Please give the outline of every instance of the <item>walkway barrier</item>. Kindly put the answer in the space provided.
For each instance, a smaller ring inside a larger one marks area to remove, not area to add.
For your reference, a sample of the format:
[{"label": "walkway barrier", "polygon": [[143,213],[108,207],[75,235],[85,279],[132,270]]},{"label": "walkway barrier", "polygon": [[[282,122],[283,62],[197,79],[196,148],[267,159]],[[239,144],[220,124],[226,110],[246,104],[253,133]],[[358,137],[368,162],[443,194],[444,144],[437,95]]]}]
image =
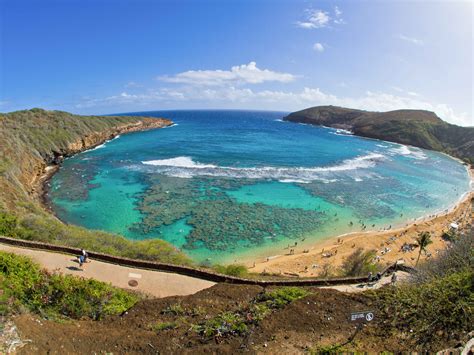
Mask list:
[{"label": "walkway barrier", "polygon": [[[226,283],[247,285],[272,286],[327,286],[363,283],[368,282],[367,277],[354,277],[323,279],[308,279],[310,278],[279,280],[267,280],[249,279],[220,274],[206,269],[183,266],[165,263],[125,258],[91,251],[88,251],[89,257],[95,260],[124,266],[157,271],[175,273],[213,282],[220,283]],[[0,243],[15,246],[74,255],[81,255],[81,249],[34,241],[32,241],[0,236]],[[395,263],[387,268],[381,273],[382,275],[389,274],[398,270],[410,273],[417,272],[413,268]]]}]

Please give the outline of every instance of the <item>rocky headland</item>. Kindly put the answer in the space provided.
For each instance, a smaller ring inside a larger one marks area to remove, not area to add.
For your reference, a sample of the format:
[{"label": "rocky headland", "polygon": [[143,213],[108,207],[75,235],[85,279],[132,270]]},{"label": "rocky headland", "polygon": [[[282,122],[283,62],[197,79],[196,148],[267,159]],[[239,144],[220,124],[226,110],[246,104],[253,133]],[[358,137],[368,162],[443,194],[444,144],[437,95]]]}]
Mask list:
[{"label": "rocky headland", "polygon": [[310,124],[348,130],[359,136],[378,139],[443,152],[460,159],[467,163],[474,164],[474,127],[463,127],[447,123],[432,112],[423,110],[398,110],[386,112],[373,112],[333,106],[317,106],[294,112],[285,117],[284,120],[293,122]]}]

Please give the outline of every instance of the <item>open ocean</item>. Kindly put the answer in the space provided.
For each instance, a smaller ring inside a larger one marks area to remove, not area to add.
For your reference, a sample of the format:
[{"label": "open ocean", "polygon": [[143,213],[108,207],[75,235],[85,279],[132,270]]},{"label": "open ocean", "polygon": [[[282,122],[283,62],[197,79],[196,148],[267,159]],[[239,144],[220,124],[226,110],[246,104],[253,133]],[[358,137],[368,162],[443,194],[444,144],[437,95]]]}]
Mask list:
[{"label": "open ocean", "polygon": [[162,111],[126,114],[171,118],[176,124],[168,128],[125,135],[68,159],[52,180],[49,196],[56,214],[64,221],[86,227],[120,234],[132,239],[160,238],[173,244],[199,263],[231,263],[263,256],[281,254],[287,245],[309,246],[317,240],[351,232],[400,226],[419,217],[441,211],[453,205],[469,188],[469,178],[465,166],[443,154],[381,141],[358,138],[333,129],[280,121],[287,113],[280,112],[195,110],[191,111]]}]

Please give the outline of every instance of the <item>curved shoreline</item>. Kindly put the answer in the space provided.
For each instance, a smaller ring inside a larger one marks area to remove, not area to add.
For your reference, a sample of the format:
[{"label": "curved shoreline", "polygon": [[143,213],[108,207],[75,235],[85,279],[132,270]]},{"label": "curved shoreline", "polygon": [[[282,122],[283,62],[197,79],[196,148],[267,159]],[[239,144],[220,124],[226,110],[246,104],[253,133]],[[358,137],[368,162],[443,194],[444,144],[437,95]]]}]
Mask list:
[{"label": "curved shoreline", "polygon": [[104,136],[100,139],[89,145],[82,141],[83,145],[84,146],[70,154],[65,154],[62,158],[53,162],[53,164],[49,164],[46,159],[42,162],[45,164],[42,168],[42,173],[33,184],[33,189],[38,200],[42,208],[48,213],[63,223],[68,224],[67,222],[60,219],[52,209],[48,194],[50,188],[49,183],[54,175],[61,167],[64,160],[85,152],[96,148],[114,139],[118,138],[118,136],[125,134],[148,131],[150,130],[166,128],[174,125],[175,123],[171,120],[159,118],[150,118],[150,122],[140,121],[140,123],[131,127],[131,126],[116,127],[114,132]]},{"label": "curved shoreline", "polygon": [[[467,229],[472,228],[472,220],[474,216],[474,191],[468,191],[457,204],[442,213],[421,217],[403,227],[388,230],[376,231],[367,231],[353,232],[331,237],[312,243],[310,248],[294,247],[294,254],[286,253],[267,257],[253,262],[247,261],[246,264],[252,272],[289,275],[293,276],[312,277],[317,276],[324,268],[326,264],[330,265],[334,271],[341,266],[345,259],[357,249],[370,250],[376,250],[377,260],[381,265],[402,261],[409,266],[414,266],[418,248],[404,253],[400,248],[405,244],[414,244],[416,235],[423,230],[431,232],[433,242],[428,248],[429,255],[435,255],[441,250],[447,248],[447,242],[441,238],[443,232],[449,230],[450,223],[455,222],[459,225],[459,229]],[[471,170],[471,181],[473,181],[473,175]]]},{"label": "curved shoreline", "polygon": [[[296,252],[290,256],[293,258],[286,258],[282,264],[282,257],[287,257],[291,255],[279,255],[269,256],[257,262],[258,256],[252,257],[243,257],[243,263],[248,266],[252,266],[251,271],[258,272],[274,272],[282,274],[287,274],[303,276],[309,276],[299,269],[303,266],[312,266],[314,263],[302,265],[300,258],[306,255],[314,255],[314,250],[323,247],[328,246],[336,240],[350,241],[368,238],[378,239],[386,234],[392,234],[398,231],[410,228],[420,222],[428,222],[439,217],[446,215],[450,215],[450,210],[457,210],[467,199],[474,198],[474,192],[468,191],[452,206],[448,208],[448,212],[444,209],[431,215],[423,216],[418,218],[411,223],[407,223],[406,226],[389,230],[370,231],[360,232],[353,232],[331,236],[305,245],[309,252]],[[54,212],[47,194],[49,189],[48,183],[61,166],[61,163],[58,164],[46,166],[43,174],[39,180],[40,201],[45,210],[63,223],[68,225],[68,221],[62,221]],[[89,146],[84,149],[67,156],[68,158],[95,148],[116,137],[121,134],[130,132],[117,132],[106,139],[96,142],[96,144]],[[458,158],[450,156],[445,153],[441,153],[465,165],[467,164]],[[298,260],[297,265],[287,265],[290,259]],[[471,177],[470,187],[474,180],[471,170],[467,169]],[[160,127],[155,127],[156,129],[170,127],[173,123]],[[134,132],[146,131],[150,128],[146,129],[133,131]],[[374,139],[365,137],[361,136],[361,138],[370,139]],[[385,142],[379,139],[374,140]],[[335,128],[328,127],[330,130]],[[336,265],[339,263],[330,263]],[[274,270],[278,267],[278,271]],[[393,144],[394,142],[387,142]]]}]

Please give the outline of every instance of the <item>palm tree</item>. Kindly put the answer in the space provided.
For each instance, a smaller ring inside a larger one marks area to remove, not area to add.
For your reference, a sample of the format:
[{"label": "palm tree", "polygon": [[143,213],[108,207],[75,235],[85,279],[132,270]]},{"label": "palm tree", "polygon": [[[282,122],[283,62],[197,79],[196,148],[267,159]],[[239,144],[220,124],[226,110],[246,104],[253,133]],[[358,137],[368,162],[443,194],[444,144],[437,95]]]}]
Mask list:
[{"label": "palm tree", "polygon": [[419,253],[415,266],[418,264],[422,251],[424,251],[426,255],[427,251],[427,246],[432,243],[431,236],[430,232],[426,232],[426,231],[418,234],[418,236],[416,239],[417,242],[420,249],[419,248]]}]

